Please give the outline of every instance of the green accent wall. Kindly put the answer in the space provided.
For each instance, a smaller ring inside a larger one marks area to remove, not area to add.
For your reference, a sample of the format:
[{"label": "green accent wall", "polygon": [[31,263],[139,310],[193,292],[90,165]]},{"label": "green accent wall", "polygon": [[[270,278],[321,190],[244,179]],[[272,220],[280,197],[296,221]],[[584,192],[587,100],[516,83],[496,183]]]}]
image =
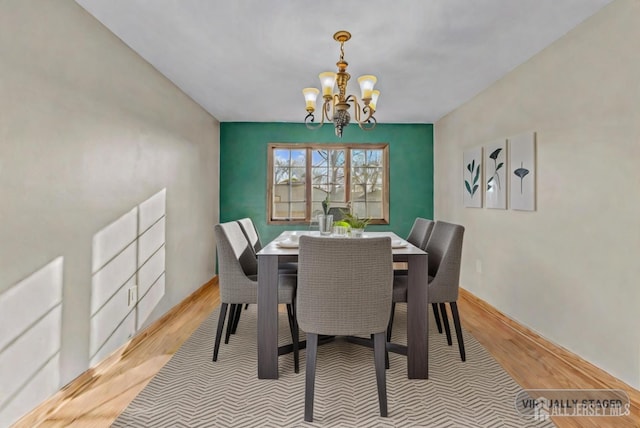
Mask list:
[{"label": "green accent wall", "polygon": [[391,230],[401,236],[407,236],[416,216],[433,219],[433,124],[378,124],[373,131],[363,131],[356,125],[352,124],[345,128],[341,141],[336,137],[332,126],[328,124],[317,130],[308,130],[304,124],[285,123],[223,122],[220,126],[220,221],[224,222],[246,217],[253,218],[264,245],[286,229],[306,229],[301,225],[284,226],[267,224],[267,145],[272,142],[297,143],[389,143],[390,179],[390,225],[370,225],[366,230]]}]

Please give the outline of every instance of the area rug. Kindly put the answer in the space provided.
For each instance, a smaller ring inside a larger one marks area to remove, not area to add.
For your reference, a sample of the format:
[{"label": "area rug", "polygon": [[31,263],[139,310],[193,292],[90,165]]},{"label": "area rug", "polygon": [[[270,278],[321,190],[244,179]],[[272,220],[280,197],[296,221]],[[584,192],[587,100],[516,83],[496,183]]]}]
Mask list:
[{"label": "area rug", "polygon": [[[516,396],[522,389],[469,333],[463,331],[467,357],[467,362],[461,362],[454,334],[453,346],[447,346],[445,334],[439,334],[431,321],[429,380],[408,380],[406,374],[406,357],[391,353],[387,379],[389,418],[380,417],[379,412],[372,350],[340,339],[319,347],[316,377],[316,391],[313,423],[304,422],[305,352],[301,350],[300,373],[294,374],[292,354],[279,356],[279,380],[261,380],[257,379],[256,322],[256,306],[243,311],[236,334],[232,336],[229,344],[222,344],[217,363],[211,360],[218,315],[218,309],[204,322],[116,420],[113,427],[356,427],[554,427],[550,420],[536,420],[520,415],[515,406]],[[406,313],[404,305],[397,305],[393,342],[406,343]],[[285,313],[280,313],[279,338],[281,345],[291,341]]]}]

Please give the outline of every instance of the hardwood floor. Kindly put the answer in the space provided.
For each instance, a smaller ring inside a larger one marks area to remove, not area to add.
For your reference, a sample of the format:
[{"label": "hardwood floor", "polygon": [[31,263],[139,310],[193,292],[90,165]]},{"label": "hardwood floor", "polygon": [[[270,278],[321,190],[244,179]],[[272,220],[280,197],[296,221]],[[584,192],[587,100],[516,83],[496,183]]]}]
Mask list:
[{"label": "hardwood floor", "polygon": [[[19,421],[14,427],[109,427],[119,414],[135,397],[219,303],[217,279],[214,278],[100,364],[79,377]],[[612,376],[565,350],[548,342],[533,332],[512,321],[489,305],[462,289],[458,304],[464,328],[473,334],[523,388],[619,388],[629,392],[632,400],[632,415],[628,417],[612,418],[553,418],[559,428],[587,427],[640,427],[640,393]]]}]

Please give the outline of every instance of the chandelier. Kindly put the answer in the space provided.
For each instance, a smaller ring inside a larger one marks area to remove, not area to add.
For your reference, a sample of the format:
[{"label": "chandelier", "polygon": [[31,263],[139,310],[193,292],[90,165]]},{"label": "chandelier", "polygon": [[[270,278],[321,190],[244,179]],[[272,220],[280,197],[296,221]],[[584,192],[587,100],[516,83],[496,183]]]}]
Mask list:
[{"label": "chandelier", "polygon": [[[322,108],[321,123],[314,123],[317,97],[320,91],[315,88],[307,88],[303,89],[308,114],[305,118],[305,125],[310,129],[317,129],[327,122],[333,121],[336,136],[342,137],[343,128],[349,124],[351,120],[350,107],[354,106],[354,119],[362,130],[370,130],[376,127],[377,122],[374,116],[377,102],[380,92],[373,89],[377,79],[374,75],[363,75],[358,78],[361,90],[361,105],[353,94],[346,96],[347,83],[350,78],[350,74],[346,72],[348,64],[344,59],[344,43],[352,37],[348,31],[337,31],[332,38],[340,43],[340,58],[336,64],[338,68],[337,73],[331,72],[324,72],[319,74],[324,102]],[[334,94],[334,88],[337,83],[338,92]]]}]

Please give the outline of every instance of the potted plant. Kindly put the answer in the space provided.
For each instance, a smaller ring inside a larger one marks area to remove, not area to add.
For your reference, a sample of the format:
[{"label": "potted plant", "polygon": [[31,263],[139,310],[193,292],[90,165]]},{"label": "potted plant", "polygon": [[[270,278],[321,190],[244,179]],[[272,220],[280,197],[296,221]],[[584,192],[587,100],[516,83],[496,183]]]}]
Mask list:
[{"label": "potted plant", "polygon": [[350,211],[343,210],[344,216],[345,217],[341,220],[350,225],[351,236],[355,238],[362,237],[364,230],[371,220],[370,218],[360,218],[357,214],[349,212]]}]

